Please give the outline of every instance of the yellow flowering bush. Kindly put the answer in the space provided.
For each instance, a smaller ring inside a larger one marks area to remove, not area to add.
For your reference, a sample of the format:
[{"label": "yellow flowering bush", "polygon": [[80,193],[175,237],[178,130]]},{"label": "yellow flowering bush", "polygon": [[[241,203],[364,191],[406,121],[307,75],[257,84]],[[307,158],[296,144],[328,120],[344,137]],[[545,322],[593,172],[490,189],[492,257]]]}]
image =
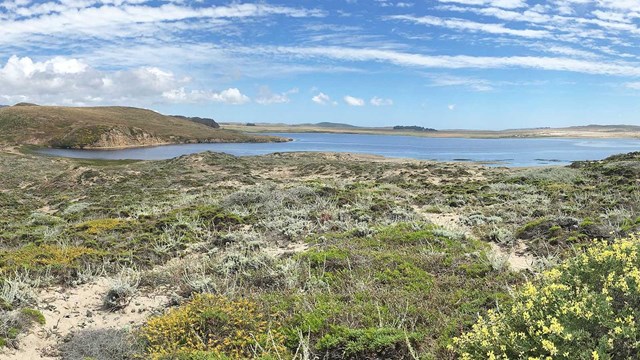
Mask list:
[{"label": "yellow flowering bush", "polygon": [[524,285],[515,296],[513,302],[480,317],[470,332],[454,339],[451,348],[459,353],[462,359],[626,359],[635,357],[640,351],[640,331],[636,322],[640,315],[640,241],[635,235],[610,243],[598,242],[574,258],[544,273],[537,279]]},{"label": "yellow flowering bush", "polygon": [[160,316],[150,319],[141,330],[149,357],[153,359],[176,359],[208,358],[207,354],[216,357],[226,357],[234,359],[266,357],[270,355],[285,356],[287,351],[284,345],[285,337],[278,329],[277,323],[267,321],[264,315],[258,311],[256,304],[246,299],[234,300],[209,294],[198,294],[189,302]]}]

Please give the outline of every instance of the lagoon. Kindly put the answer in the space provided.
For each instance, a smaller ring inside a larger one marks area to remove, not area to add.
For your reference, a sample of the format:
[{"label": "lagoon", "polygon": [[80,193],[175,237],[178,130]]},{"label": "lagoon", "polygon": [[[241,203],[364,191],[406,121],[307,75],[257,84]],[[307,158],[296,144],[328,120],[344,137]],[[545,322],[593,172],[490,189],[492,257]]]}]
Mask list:
[{"label": "lagoon", "polygon": [[343,152],[378,155],[395,158],[407,158],[423,160],[480,162],[495,166],[521,167],[526,166],[565,165],[578,160],[599,160],[615,154],[640,150],[640,140],[633,139],[535,138],[520,139],[516,138],[491,139],[439,138],[381,135],[313,133],[275,133],[271,135],[291,138],[295,141],[284,143],[239,143],[185,144],[111,150],[42,149],[38,152],[49,155],[76,158],[122,160],[161,160],[204,151],[222,152],[238,156],[262,155],[278,152]]}]

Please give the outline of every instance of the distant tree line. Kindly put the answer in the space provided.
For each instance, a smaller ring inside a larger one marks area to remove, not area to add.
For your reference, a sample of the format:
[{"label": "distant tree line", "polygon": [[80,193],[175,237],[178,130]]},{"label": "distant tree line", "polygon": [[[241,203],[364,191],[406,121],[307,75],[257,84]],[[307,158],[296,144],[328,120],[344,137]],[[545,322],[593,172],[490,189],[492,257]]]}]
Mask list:
[{"label": "distant tree line", "polygon": [[400,125],[392,127],[395,130],[404,130],[413,131],[430,132],[434,132],[438,130],[431,128],[427,128],[419,126],[398,126]]}]

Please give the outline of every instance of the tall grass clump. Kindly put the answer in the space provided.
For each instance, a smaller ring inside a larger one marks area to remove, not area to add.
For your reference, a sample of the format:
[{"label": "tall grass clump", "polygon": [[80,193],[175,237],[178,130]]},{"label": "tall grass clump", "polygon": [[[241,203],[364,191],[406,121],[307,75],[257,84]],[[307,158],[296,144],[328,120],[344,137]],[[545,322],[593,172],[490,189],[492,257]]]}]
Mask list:
[{"label": "tall grass clump", "polygon": [[479,318],[471,331],[455,339],[451,348],[457,351],[462,359],[512,359],[516,358],[543,359],[634,359],[640,351],[640,328],[637,323],[640,313],[640,240],[634,235],[611,243],[597,242],[576,257],[543,273],[539,278],[525,284],[517,293],[512,302]]}]

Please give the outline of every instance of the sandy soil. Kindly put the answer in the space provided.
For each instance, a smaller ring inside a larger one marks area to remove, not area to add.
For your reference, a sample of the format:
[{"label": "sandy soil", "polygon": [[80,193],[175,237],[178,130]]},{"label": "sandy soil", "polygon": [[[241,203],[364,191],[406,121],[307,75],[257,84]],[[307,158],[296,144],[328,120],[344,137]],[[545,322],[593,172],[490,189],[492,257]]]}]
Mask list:
[{"label": "sandy soil", "polygon": [[526,252],[526,246],[520,242],[515,245],[511,247],[502,247],[494,243],[490,243],[493,252],[498,255],[504,258],[509,264],[511,269],[517,271],[524,270],[528,270],[532,269],[535,262],[535,258],[533,256]]},{"label": "sandy soil", "polygon": [[[525,244],[521,242],[517,242],[514,246],[508,247],[502,247],[494,243],[490,243],[491,251],[496,255],[508,262],[511,269],[515,271],[528,270],[532,269],[535,262],[535,258],[527,252]],[[414,207],[415,211],[428,221],[442,228],[463,233],[469,236],[471,235],[470,229],[462,223],[460,215],[455,213],[429,213],[424,211],[418,207]]]},{"label": "sandy soil", "polygon": [[285,257],[300,253],[307,251],[310,247],[310,245],[306,243],[292,243],[284,247],[271,248],[267,248],[263,251],[268,254],[275,257]]},{"label": "sandy soil", "polygon": [[46,319],[46,324],[42,326],[37,326],[27,335],[19,338],[20,349],[6,349],[0,352],[0,358],[8,360],[25,360],[58,359],[57,344],[73,331],[85,329],[119,329],[142,324],[147,317],[155,310],[163,309],[168,301],[167,295],[159,291],[152,292],[142,291],[138,292],[127,307],[120,311],[112,312],[102,308],[103,298],[110,286],[110,280],[106,278],[99,278],[92,282],[73,288],[54,287],[42,290],[38,296],[40,308]]}]

